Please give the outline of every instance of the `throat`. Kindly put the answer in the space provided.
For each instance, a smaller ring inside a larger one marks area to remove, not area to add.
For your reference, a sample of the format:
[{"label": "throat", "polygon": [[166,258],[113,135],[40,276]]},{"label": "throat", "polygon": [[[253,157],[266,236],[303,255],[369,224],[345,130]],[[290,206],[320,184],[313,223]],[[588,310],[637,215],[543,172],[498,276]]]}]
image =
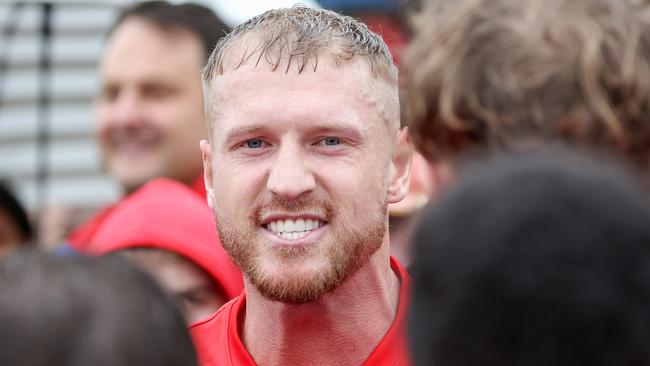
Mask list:
[{"label": "throat", "polygon": [[326,365],[361,365],[381,341],[392,325],[397,313],[400,285],[399,280],[389,267],[387,276],[380,276],[380,281],[369,281],[368,275],[363,269],[334,291],[313,302],[302,304],[288,304],[266,299],[247,283],[246,290],[247,295],[246,310],[240,330],[240,335],[245,346],[258,365],[281,365],[311,364]]}]

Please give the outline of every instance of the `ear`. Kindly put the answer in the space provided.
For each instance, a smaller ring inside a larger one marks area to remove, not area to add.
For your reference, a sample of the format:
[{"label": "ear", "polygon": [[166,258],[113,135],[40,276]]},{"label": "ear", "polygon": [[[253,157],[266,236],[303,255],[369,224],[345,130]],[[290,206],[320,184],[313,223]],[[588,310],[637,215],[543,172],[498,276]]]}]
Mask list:
[{"label": "ear", "polygon": [[388,203],[396,203],[402,200],[408,192],[409,187],[413,148],[410,138],[408,134],[408,130],[406,127],[399,130],[395,136],[389,180],[388,195]]},{"label": "ear", "polygon": [[211,148],[209,142],[206,140],[200,140],[200,147],[202,156],[204,175],[204,182],[207,194],[207,198],[208,206],[214,209],[214,201],[213,197],[214,193],[213,186],[213,178],[212,163]]}]

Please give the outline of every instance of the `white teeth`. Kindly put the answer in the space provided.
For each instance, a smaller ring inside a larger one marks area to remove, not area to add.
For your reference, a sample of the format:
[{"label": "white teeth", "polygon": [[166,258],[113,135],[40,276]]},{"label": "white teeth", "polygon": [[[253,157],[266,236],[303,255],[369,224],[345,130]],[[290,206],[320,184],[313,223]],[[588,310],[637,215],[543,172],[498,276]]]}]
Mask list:
[{"label": "white teeth", "polygon": [[285,232],[277,233],[278,236],[284,239],[289,240],[295,240],[301,238],[305,236],[310,232],[308,231],[303,231],[301,232]]},{"label": "white teeth", "polygon": [[284,223],[284,228],[282,231],[288,232],[292,232],[296,231],[294,228],[295,224],[293,220],[285,220]]},{"label": "white teeth", "polygon": [[301,219],[297,219],[299,220],[296,220],[294,225],[293,228],[294,230],[292,231],[298,232],[305,231],[306,229],[305,224],[305,220]]},{"label": "white teeth", "polygon": [[289,219],[285,220],[279,220],[268,223],[267,228],[278,235],[280,237],[287,240],[293,240],[301,238],[307,235],[311,231],[324,225],[321,221],[309,219],[300,219],[294,220]]}]

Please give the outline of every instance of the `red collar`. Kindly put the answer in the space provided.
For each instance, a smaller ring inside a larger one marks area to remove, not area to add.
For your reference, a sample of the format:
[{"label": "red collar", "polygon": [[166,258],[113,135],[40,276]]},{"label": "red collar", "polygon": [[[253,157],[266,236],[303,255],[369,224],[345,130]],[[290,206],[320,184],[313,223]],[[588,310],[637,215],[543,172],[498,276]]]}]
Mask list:
[{"label": "red collar", "polygon": [[[401,282],[400,287],[399,302],[395,320],[383,338],[364,363],[363,366],[405,366],[410,365],[405,333],[406,313],[407,313],[410,282],[409,275],[397,260],[391,257],[390,266]],[[227,350],[212,350],[219,352],[227,352],[231,365],[255,366],[256,364],[241,340],[239,333],[241,318],[245,310],[245,292],[229,304],[230,308],[227,315]]]}]

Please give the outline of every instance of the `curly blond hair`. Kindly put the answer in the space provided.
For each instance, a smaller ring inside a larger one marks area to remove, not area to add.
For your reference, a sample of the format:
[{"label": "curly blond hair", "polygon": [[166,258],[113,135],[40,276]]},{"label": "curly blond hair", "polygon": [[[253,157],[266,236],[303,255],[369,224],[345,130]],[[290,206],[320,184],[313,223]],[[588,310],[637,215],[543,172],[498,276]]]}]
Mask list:
[{"label": "curly blond hair", "polygon": [[616,149],[647,169],[650,149],[650,27],[647,0],[439,0],[426,7],[419,22],[417,35],[406,54],[405,115],[417,147],[432,161],[455,156],[460,153],[482,149],[511,149],[547,141],[557,140],[577,145]]}]

